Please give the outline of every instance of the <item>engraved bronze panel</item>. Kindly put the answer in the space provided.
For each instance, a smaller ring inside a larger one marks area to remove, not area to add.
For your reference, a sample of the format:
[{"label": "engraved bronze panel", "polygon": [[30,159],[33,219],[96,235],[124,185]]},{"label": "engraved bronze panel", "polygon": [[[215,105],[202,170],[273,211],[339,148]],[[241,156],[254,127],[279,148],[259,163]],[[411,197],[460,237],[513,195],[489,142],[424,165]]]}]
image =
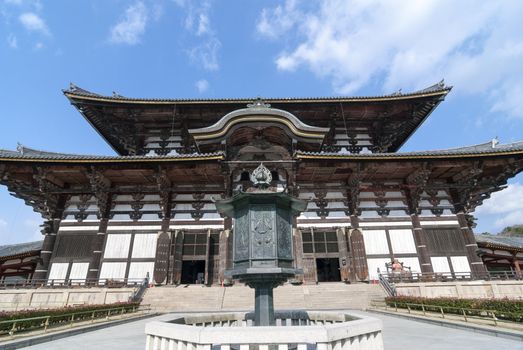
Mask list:
[{"label": "engraved bronze panel", "polygon": [[281,259],[287,259],[292,260],[292,245],[290,215],[289,211],[283,210],[279,207],[277,210],[276,220],[278,239],[278,257]]},{"label": "engraved bronze panel", "polygon": [[234,258],[235,261],[248,260],[249,258],[249,212],[248,207],[244,207],[238,211],[238,215],[234,223],[234,239],[235,243]]},{"label": "engraved bronze panel", "polygon": [[252,251],[252,258],[276,258],[275,240],[276,236],[275,217],[275,205],[254,204],[250,206],[251,217]]}]

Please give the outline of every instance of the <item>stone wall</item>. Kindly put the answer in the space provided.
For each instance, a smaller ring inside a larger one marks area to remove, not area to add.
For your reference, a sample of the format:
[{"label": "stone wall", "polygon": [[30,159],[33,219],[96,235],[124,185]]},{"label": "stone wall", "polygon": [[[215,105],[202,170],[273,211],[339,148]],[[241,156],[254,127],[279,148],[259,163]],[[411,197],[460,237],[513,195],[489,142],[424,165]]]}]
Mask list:
[{"label": "stone wall", "polygon": [[0,311],[13,311],[27,309],[52,308],[57,308],[67,306],[90,304],[109,304],[119,302],[127,302],[133,292],[134,288],[95,288],[61,289],[40,288],[36,289],[24,289],[0,290]]},{"label": "stone wall", "polygon": [[465,281],[461,282],[444,282],[422,283],[399,283],[395,285],[398,295],[429,297],[448,297],[471,298],[500,298],[523,299],[523,281]]}]

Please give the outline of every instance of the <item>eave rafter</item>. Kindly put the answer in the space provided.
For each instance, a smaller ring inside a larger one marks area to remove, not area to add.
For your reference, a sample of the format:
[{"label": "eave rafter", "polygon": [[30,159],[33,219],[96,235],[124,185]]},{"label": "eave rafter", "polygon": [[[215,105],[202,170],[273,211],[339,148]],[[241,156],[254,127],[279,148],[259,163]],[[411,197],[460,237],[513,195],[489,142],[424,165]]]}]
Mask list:
[{"label": "eave rafter", "polygon": [[420,167],[416,168],[413,172],[409,174],[405,180],[405,184],[403,187],[403,192],[404,192],[410,214],[421,214],[420,202],[422,193],[425,191],[432,171],[432,164],[427,162],[423,162]]},{"label": "eave rafter", "polygon": [[171,181],[165,168],[161,166],[159,166],[154,175],[159,195],[160,195],[160,219],[166,219],[171,218],[171,212],[173,205],[171,202],[171,199],[173,194],[171,190]]},{"label": "eave rafter", "polygon": [[64,207],[65,201],[64,197],[57,194],[50,194],[49,192],[63,189],[63,183],[61,187],[52,180],[56,181],[48,169],[34,166],[33,169],[33,178],[37,183],[36,187],[39,192],[39,196],[31,196],[27,195],[35,204],[36,211],[40,213],[45,219],[52,219],[61,217]]},{"label": "eave rafter", "polygon": [[363,179],[367,176],[369,172],[376,168],[372,164],[368,164],[358,163],[355,167],[350,175],[347,180],[346,200],[344,203],[348,210],[347,213],[349,215],[361,215],[360,200],[360,194],[361,188],[360,184]]},{"label": "eave rafter", "polygon": [[111,189],[111,181],[104,175],[102,171],[91,165],[84,173],[88,179],[90,184],[91,190],[95,197],[97,201],[98,210],[97,217],[100,219],[104,218],[108,218],[109,214],[110,205],[111,197],[110,193]]}]

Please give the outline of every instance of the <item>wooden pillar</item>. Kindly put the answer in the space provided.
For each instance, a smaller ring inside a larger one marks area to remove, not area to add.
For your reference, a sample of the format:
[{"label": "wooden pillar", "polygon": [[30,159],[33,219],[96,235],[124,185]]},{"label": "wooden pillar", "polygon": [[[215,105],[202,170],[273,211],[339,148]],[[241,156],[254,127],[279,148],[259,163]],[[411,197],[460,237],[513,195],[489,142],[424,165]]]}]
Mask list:
[{"label": "wooden pillar", "polygon": [[515,271],[517,277],[522,277],[522,274],[521,269],[519,263],[518,257],[514,253],[513,263]]},{"label": "wooden pillar", "polygon": [[230,254],[233,254],[229,250],[229,241],[228,243],[229,238],[230,230],[227,229],[220,232],[219,237],[219,268],[218,266],[219,283],[222,284],[225,280],[225,272],[227,269],[227,263]]},{"label": "wooden pillar", "polygon": [[341,281],[349,282],[349,276],[350,272],[349,265],[349,256],[347,247],[347,241],[346,237],[345,228],[340,228],[336,230],[338,245],[339,257],[340,275]]},{"label": "wooden pillar", "polygon": [[204,283],[205,285],[212,284],[212,275],[211,278],[211,283],[209,283],[210,261],[210,240],[211,230],[209,229],[207,230],[206,243],[205,259],[204,268]]},{"label": "wooden pillar", "polygon": [[420,223],[419,215],[415,214],[411,214],[411,218],[413,227],[414,237],[415,242],[421,269],[421,273],[434,273],[433,268],[427,246],[427,242],[425,234]]},{"label": "wooden pillar", "polygon": [[[293,231],[293,239],[294,261],[294,267],[297,269],[303,269],[303,244],[302,233],[300,229],[294,228]],[[304,275],[300,274],[295,276],[295,280],[302,283],[304,279]]]},{"label": "wooden pillar", "polygon": [[44,240],[40,254],[40,258],[37,264],[33,278],[36,280],[42,280],[46,279],[49,273],[50,263],[51,258],[55,247],[56,238],[58,231],[59,227],[60,219],[53,219],[44,223],[45,226],[44,231],[45,233]]},{"label": "wooden pillar", "polygon": [[462,235],[465,243],[467,255],[471,269],[471,273],[474,278],[484,278],[486,275],[486,269],[481,259],[477,254],[477,249],[478,247],[471,229],[469,226],[464,212],[461,211],[456,214]]},{"label": "wooden pillar", "polygon": [[100,265],[106,238],[107,234],[108,219],[104,218],[100,220],[99,228],[96,236],[92,244],[92,252],[91,257],[89,263],[89,269],[87,275],[87,280],[93,280],[98,279],[101,267]]}]

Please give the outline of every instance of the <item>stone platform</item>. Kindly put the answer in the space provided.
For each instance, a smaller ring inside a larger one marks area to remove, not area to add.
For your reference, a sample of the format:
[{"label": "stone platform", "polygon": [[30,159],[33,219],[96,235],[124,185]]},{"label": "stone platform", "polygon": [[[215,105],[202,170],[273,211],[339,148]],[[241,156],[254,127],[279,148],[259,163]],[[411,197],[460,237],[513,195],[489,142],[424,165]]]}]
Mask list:
[{"label": "stone platform", "polygon": [[382,321],[369,317],[354,316],[347,313],[308,311],[280,311],[275,313],[276,326],[254,327],[254,313],[218,313],[194,315],[177,318],[167,322],[152,322],[146,325],[145,331],[147,335],[146,350],[183,349],[192,349],[209,350],[213,349],[228,350],[232,349],[247,350],[251,349],[268,350],[276,347],[280,350],[296,349],[305,350],[312,348],[319,350],[337,349],[382,350],[383,346],[382,333]]}]

